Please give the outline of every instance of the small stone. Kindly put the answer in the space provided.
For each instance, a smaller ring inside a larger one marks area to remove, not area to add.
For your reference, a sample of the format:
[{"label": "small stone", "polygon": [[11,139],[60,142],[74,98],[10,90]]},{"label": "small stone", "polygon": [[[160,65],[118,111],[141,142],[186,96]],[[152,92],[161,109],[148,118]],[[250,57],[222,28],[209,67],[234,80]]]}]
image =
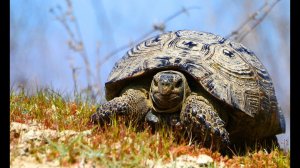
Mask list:
[{"label": "small stone", "polygon": [[207,166],[212,163],[213,163],[213,159],[209,156],[204,154],[202,154],[198,156],[197,160],[197,164],[199,164],[199,166]]}]

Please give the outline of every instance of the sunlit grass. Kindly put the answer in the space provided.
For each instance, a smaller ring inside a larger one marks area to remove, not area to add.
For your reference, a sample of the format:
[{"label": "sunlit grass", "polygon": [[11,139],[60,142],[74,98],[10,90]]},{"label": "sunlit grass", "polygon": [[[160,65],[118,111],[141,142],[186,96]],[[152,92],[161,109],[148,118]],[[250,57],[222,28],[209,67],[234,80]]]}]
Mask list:
[{"label": "sunlit grass", "polygon": [[91,128],[91,124],[89,124],[89,117],[96,109],[95,105],[91,105],[86,101],[76,102],[67,97],[63,97],[59,92],[55,92],[49,89],[41,89],[34,94],[30,96],[23,91],[17,93],[12,91],[10,95],[10,121],[13,121],[23,123],[27,123],[33,120],[37,121],[43,124],[48,128],[60,130],[70,129],[78,131],[89,129]]},{"label": "sunlit grass", "polygon": [[[64,97],[57,92],[41,89],[37,93],[30,96],[23,92],[16,93],[12,91],[10,97],[10,122],[29,123],[32,121],[36,121],[48,128],[60,131],[65,130],[74,130],[80,132],[78,135],[68,137],[62,140],[54,139],[48,139],[43,143],[36,144],[32,143],[29,153],[38,161],[42,162],[44,156],[47,161],[52,161],[59,160],[60,165],[66,166],[84,162],[97,165],[109,165],[112,167],[145,167],[147,160],[166,162],[172,161],[178,156],[187,154],[192,156],[196,156],[200,154],[206,154],[214,159],[215,165],[219,165],[221,162],[228,167],[239,167],[243,165],[246,167],[289,167],[290,161],[290,153],[275,148],[269,153],[263,150],[259,150],[254,152],[249,152],[243,156],[234,155],[233,157],[223,156],[221,154],[202,147],[196,144],[189,144],[189,141],[177,135],[173,132],[167,129],[163,129],[155,133],[151,133],[149,129],[138,131],[130,124],[126,126],[121,119],[113,121],[109,126],[99,127],[90,123],[89,118],[92,113],[96,110],[96,105],[91,104],[86,100],[76,102],[69,98]],[[19,143],[13,139],[18,139],[18,136],[11,136],[11,143]],[[12,157],[18,157],[18,151],[11,151]],[[92,134],[84,134],[84,130],[92,130]]]}]

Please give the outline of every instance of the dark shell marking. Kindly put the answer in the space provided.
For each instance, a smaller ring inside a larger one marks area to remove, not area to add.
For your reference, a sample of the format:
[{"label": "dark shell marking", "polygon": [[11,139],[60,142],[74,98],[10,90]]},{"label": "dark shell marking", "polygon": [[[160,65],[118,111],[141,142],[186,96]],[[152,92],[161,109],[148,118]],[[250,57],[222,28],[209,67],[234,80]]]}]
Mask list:
[{"label": "dark shell marking", "polygon": [[207,91],[216,98],[242,111],[251,116],[254,116],[259,113],[265,113],[263,118],[266,120],[274,119],[280,122],[278,116],[280,116],[274,89],[271,79],[267,71],[253,52],[248,49],[241,44],[233,42],[216,35],[210,33],[191,31],[183,31],[169,32],[149,39],[139,44],[127,52],[127,53],[115,66],[110,74],[106,87],[106,94],[108,101],[116,96],[121,91],[114,87],[117,83],[120,90],[125,85],[123,81],[130,78],[134,78],[143,75],[149,71],[162,68],[163,69],[171,68],[180,70],[188,73]]}]

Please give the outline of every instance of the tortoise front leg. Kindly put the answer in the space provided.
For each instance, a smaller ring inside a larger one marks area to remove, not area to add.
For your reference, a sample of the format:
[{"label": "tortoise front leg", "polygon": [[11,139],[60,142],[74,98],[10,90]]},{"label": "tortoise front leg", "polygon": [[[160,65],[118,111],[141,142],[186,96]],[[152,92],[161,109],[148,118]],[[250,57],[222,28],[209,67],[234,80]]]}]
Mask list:
[{"label": "tortoise front leg", "polygon": [[186,128],[189,133],[192,133],[192,136],[198,138],[204,142],[205,144],[213,142],[215,146],[222,145],[229,145],[229,135],[224,126],[225,122],[221,119],[216,111],[213,107],[204,97],[197,95],[194,93],[188,96],[184,104],[181,112],[180,117],[182,124]]},{"label": "tortoise front leg", "polygon": [[92,122],[102,124],[106,123],[111,121],[112,116],[116,115],[117,116],[123,116],[127,118],[131,121],[135,123],[141,121],[144,117],[149,109],[149,104],[147,98],[147,92],[143,89],[128,89],[119,97],[115,97],[115,98],[101,105],[100,106],[97,110],[91,117]]}]

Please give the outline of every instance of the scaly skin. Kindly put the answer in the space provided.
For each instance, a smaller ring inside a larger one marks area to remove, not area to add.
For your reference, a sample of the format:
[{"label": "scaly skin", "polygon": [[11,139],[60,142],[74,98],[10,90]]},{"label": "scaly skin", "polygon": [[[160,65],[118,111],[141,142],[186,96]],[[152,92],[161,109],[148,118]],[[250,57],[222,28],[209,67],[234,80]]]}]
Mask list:
[{"label": "scaly skin", "polygon": [[203,97],[193,92],[190,96],[188,96],[183,106],[182,110],[180,114],[180,118],[183,126],[188,130],[192,130],[192,135],[199,138],[203,140],[203,142],[209,143],[213,142],[216,145],[228,145],[230,142],[229,138],[229,134],[225,128],[225,122],[221,119],[216,111],[210,103]]},{"label": "scaly skin", "polygon": [[[106,96],[109,100],[117,96],[124,87],[128,86],[127,80],[130,80],[132,84],[137,84],[140,80],[151,80],[153,73],[163,70],[179,70],[187,75],[188,80],[191,90],[198,94],[197,89],[208,92],[208,96],[201,94],[204,98],[215,97],[209,101],[215,108],[220,116],[226,123],[226,130],[229,132],[232,143],[239,142],[244,143],[244,140],[256,140],[276,135],[285,132],[285,119],[277,100],[272,80],[267,70],[257,57],[253,51],[241,44],[211,33],[186,30],[180,30],[164,33],[148,39],[131,48],[122,59],[116,63],[111,73],[106,84]],[[156,109],[167,112],[173,111],[173,109],[162,109],[167,106],[171,106],[176,103],[159,103],[162,105]],[[226,105],[230,106],[231,110],[225,110],[221,108]],[[224,113],[228,118],[229,123],[223,117]],[[145,86],[151,85],[148,81]],[[175,106],[174,110],[178,110]]]},{"label": "scaly skin", "polygon": [[[266,69],[253,52],[241,44],[211,33],[181,30],[166,33],[153,37],[140,43],[129,51],[121,60],[116,63],[105,85],[106,98],[110,101],[101,106],[97,113],[93,115],[92,120],[98,122],[103,122],[110,119],[112,115],[124,115],[130,123],[132,120],[149,122],[155,125],[168,123],[181,123],[182,127],[192,130],[192,134],[204,139],[206,134],[209,134],[208,139],[221,139],[221,143],[228,143],[228,132],[232,144],[252,144],[257,140],[263,140],[285,132],[285,121],[284,116],[278,104],[272,80]],[[146,90],[133,89],[141,86]],[[129,88],[136,90],[131,92],[126,93]],[[124,95],[119,93],[125,91]]]},{"label": "scaly skin", "polygon": [[109,122],[114,115],[123,116],[132,122],[138,122],[142,120],[150,108],[149,104],[147,100],[147,94],[145,90],[143,89],[128,89],[119,97],[115,97],[115,98],[103,104],[98,108],[96,113],[94,113],[91,117],[92,122],[101,124],[102,126],[105,122]]},{"label": "scaly skin", "polygon": [[112,116],[114,115],[127,117],[127,121],[138,123],[145,121],[156,127],[161,124],[166,124],[177,127],[177,126],[185,128],[187,132],[191,131],[193,137],[195,137],[205,143],[212,142],[217,145],[229,145],[229,133],[224,129],[225,123],[219,116],[214,108],[205,97],[201,96],[201,93],[191,93],[190,89],[184,75],[182,73],[175,71],[163,71],[156,74],[153,78],[149,99],[146,89],[133,89],[129,87],[120,97],[117,97],[100,106],[95,114],[91,117],[93,122],[97,122],[103,124],[110,121]]}]

